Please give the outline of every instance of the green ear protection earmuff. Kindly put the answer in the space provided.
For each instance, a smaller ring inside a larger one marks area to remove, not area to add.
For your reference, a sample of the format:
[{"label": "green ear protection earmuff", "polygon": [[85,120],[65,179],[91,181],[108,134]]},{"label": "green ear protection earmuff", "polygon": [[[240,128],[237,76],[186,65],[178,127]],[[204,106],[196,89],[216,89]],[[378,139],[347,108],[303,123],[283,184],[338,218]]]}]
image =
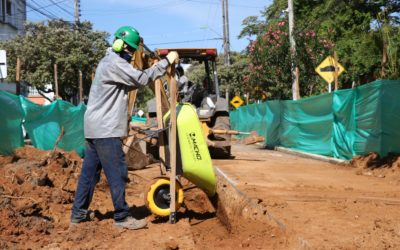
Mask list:
[{"label": "green ear protection earmuff", "polygon": [[121,52],[123,50],[124,46],[124,41],[121,39],[117,39],[113,42],[112,49],[116,52]]}]

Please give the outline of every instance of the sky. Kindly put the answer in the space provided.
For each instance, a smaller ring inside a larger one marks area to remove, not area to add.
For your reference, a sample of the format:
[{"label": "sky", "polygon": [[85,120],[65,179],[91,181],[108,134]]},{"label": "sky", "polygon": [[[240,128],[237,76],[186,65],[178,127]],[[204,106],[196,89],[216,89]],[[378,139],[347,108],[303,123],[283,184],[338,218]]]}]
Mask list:
[{"label": "sky", "polygon": [[[152,49],[166,47],[178,48],[205,47],[213,47],[222,53],[222,19],[221,0],[150,0],[146,1],[140,0],[81,0],[81,21],[89,21],[93,23],[95,30],[104,31],[110,33],[110,43],[114,33],[120,26],[128,25],[136,28],[144,39],[145,44]],[[271,4],[272,0],[229,0],[229,12],[230,34],[231,51],[243,51],[249,43],[246,38],[241,39],[237,38],[243,27],[242,20],[249,16],[259,16],[263,9]],[[32,21],[40,21],[47,20],[51,17],[55,17],[70,21],[74,21],[74,0],[27,0],[27,20]],[[38,10],[45,13],[47,15],[40,14]]]}]

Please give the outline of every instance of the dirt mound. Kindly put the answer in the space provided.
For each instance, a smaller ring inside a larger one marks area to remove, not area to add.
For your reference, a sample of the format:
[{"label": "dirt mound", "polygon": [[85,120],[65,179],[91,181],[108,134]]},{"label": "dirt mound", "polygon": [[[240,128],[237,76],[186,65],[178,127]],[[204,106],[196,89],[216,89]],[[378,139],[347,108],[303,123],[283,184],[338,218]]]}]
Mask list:
[{"label": "dirt mound", "polygon": [[37,242],[42,246],[46,244],[46,237],[43,235],[49,235],[54,228],[54,223],[60,222],[60,217],[64,212],[63,205],[72,203],[73,197],[73,192],[75,188],[78,175],[82,162],[80,158],[77,154],[60,151],[45,151],[30,147],[24,147],[16,150],[12,156],[6,157],[1,157],[0,176],[0,235],[2,239],[0,248],[9,248],[24,242]]},{"label": "dirt mound", "polygon": [[390,179],[399,179],[400,175],[400,154],[389,153],[388,155],[382,158],[376,153],[371,153],[366,155],[354,157],[351,161],[351,165],[357,169],[357,174],[363,175],[372,176],[383,178],[387,177]]},{"label": "dirt mound", "polygon": [[148,168],[129,173],[130,182],[127,183],[126,194],[127,204],[136,204],[130,208],[131,214],[137,218],[148,218],[148,229],[132,231],[115,228],[113,218],[113,207],[111,197],[105,176],[103,174],[96,188],[90,207],[95,213],[95,220],[70,227],[69,219],[70,212],[82,161],[78,155],[57,150],[53,151],[44,151],[29,147],[19,148],[12,156],[0,157],[0,249],[129,249],[133,247],[139,249],[234,249],[238,248],[259,249],[287,249],[287,242],[285,232],[279,222],[273,218],[257,199],[250,199],[234,187],[219,177],[217,192],[217,202],[211,203],[205,193],[189,182],[184,182],[184,204],[178,212],[178,223],[174,225],[168,224],[168,218],[161,218],[151,214],[144,205],[145,188],[159,173],[159,167]]}]

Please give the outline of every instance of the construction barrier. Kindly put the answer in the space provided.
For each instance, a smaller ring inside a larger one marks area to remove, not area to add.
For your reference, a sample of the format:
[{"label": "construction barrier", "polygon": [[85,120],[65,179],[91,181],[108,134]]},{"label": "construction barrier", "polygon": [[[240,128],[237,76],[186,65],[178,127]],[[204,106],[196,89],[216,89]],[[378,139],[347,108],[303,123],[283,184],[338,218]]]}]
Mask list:
[{"label": "construction barrier", "polygon": [[22,127],[21,127],[24,115],[24,112],[21,106],[20,99],[18,96],[9,93],[4,91],[0,91],[0,150],[0,154],[7,155],[11,153],[15,148],[20,147],[24,145],[24,141]]},{"label": "construction barrier", "polygon": [[62,128],[64,128],[64,134],[59,142],[57,146],[65,150],[70,151],[74,150],[82,156],[84,152],[84,144],[83,119],[86,106],[82,104],[75,106],[68,102],[57,100],[49,105],[44,106],[38,105],[21,96],[17,96],[0,90],[0,113],[1,117],[0,126],[0,154],[6,155],[11,154],[14,149],[20,147],[24,146],[23,127],[31,140],[32,145],[37,148],[45,150],[49,150],[54,148],[56,140],[60,136]]},{"label": "construction barrier", "polygon": [[[242,107],[230,113],[232,129],[243,131],[256,131],[266,138],[266,144],[270,146],[280,146],[310,153],[331,156],[342,159],[350,159],[355,155],[360,155],[372,152],[376,152],[383,156],[390,152],[400,153],[400,103],[398,99],[400,92],[400,81],[381,80],[353,89],[339,90],[329,94],[325,94],[296,101],[270,101],[260,104],[253,104]],[[68,151],[74,150],[83,156],[84,148],[83,116],[86,109],[85,105],[75,106],[62,100],[58,100],[49,105],[41,106],[31,102],[22,96],[17,96],[0,90],[0,154],[6,155],[11,154],[14,149],[24,145],[22,123],[34,147],[46,150],[53,149],[63,126],[65,133],[57,146]]]},{"label": "construction barrier", "polygon": [[265,143],[269,146],[282,146],[291,149],[343,159],[350,159],[356,155],[362,155],[371,152],[376,152],[383,156],[391,152],[400,153],[400,80],[380,80],[352,89],[339,90],[332,93],[324,94],[295,101],[269,101],[259,104],[253,104],[242,107],[230,113],[232,129],[248,132],[256,131],[266,139]]}]

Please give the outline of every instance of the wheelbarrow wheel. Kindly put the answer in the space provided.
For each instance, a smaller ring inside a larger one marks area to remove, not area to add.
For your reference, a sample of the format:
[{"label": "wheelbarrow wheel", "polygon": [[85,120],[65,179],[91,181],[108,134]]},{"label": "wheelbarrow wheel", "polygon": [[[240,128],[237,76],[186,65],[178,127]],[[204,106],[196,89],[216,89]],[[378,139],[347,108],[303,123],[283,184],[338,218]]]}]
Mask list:
[{"label": "wheelbarrow wheel", "polygon": [[[153,182],[151,183],[145,197],[145,203],[147,208],[154,214],[160,216],[170,216],[170,180],[167,178],[158,178]],[[181,184],[176,180],[176,203],[175,201],[176,212],[180,208],[183,202],[183,189]]]}]

